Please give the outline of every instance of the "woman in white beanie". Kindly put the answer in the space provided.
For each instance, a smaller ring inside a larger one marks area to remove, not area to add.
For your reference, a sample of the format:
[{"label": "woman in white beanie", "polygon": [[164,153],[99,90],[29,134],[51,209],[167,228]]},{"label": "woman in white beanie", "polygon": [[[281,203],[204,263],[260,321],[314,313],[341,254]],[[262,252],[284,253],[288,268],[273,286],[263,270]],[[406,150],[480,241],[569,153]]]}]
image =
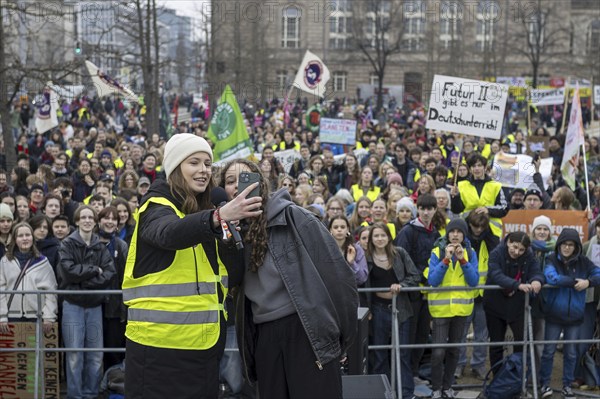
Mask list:
[{"label": "woman in white beanie", "polygon": [[214,184],[212,177],[212,151],[206,140],[193,134],[183,133],[174,135],[166,144],[163,165],[167,180],[156,179],[143,199],[136,217],[136,228],[132,238],[123,280],[123,299],[128,308],[127,341],[126,396],[131,399],[142,398],[216,398],[218,394],[219,361],[225,344],[226,315],[224,303],[228,290],[228,267],[238,265],[237,253],[233,246],[222,243],[218,239],[230,237],[226,223],[260,215],[261,198],[245,198],[257,184],[253,184],[224,206],[215,209],[210,200],[210,192]]}]

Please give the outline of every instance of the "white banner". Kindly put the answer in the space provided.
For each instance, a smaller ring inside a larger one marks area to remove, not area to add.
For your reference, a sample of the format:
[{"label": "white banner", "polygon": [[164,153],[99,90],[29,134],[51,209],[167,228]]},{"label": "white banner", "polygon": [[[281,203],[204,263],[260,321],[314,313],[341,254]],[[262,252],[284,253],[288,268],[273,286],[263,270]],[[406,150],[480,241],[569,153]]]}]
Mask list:
[{"label": "white banner", "polygon": [[[533,178],[535,171],[535,167],[532,162],[532,156],[521,154],[512,155],[501,152],[495,155],[492,169],[493,179],[499,182],[505,187],[520,188],[527,189],[530,185],[534,183]],[[552,158],[541,159],[540,172],[544,185],[544,190],[548,188],[548,181],[551,175],[553,160]]]},{"label": "white banner", "polygon": [[113,94],[120,94],[126,97],[131,101],[138,103],[138,97],[128,88],[96,67],[92,62],[86,60],[85,63],[90,74],[98,96],[101,97]]},{"label": "white banner", "polygon": [[319,57],[307,50],[292,85],[304,91],[320,97],[325,97],[326,85],[330,78],[330,73],[328,69]]},{"label": "white banner", "polygon": [[537,106],[558,105],[563,104],[565,100],[565,88],[549,89],[532,89],[530,101],[531,105]]},{"label": "white banner", "polygon": [[435,75],[432,87],[429,108],[426,125],[427,128],[495,139],[501,138],[505,107],[508,96],[508,85],[439,75]]},{"label": "white banner", "polygon": [[347,145],[356,145],[356,135],[357,121],[355,120],[336,119],[328,118],[321,118],[320,121],[319,135],[322,143],[329,143]]},{"label": "white banner", "polygon": [[59,107],[57,94],[51,87],[52,83],[49,81],[42,95],[38,97],[39,103],[36,104],[36,116],[35,121],[36,131],[43,134],[47,131],[52,129],[58,125],[57,111]]},{"label": "white banner", "polygon": [[561,165],[561,169],[564,180],[569,185],[572,190],[575,190],[575,174],[579,166],[580,148],[584,141],[584,134],[579,93],[579,87],[577,86],[573,97],[566,136],[564,151]]},{"label": "white banner", "polygon": [[596,85],[595,87],[594,85],[594,102],[596,105],[600,105],[600,85]]},{"label": "white banner", "polygon": [[300,153],[294,149],[288,149],[290,150],[278,151],[274,152],[274,156],[282,165],[286,173],[290,173],[289,172],[293,164],[296,160],[301,158]]}]

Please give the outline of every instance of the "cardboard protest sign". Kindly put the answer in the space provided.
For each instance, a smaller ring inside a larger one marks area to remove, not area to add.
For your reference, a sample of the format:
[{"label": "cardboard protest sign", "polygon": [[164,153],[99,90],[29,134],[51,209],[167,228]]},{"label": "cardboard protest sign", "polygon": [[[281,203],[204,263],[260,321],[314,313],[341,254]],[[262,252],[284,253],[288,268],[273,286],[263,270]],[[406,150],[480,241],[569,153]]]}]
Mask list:
[{"label": "cardboard protest sign", "polygon": [[[35,386],[35,352],[0,352],[0,398],[28,399],[42,396],[48,399],[60,399],[59,374],[59,357],[57,352],[46,352],[41,354],[42,362],[40,366],[41,373],[38,378],[38,393],[36,397]],[[36,348],[36,323],[20,322],[17,323],[9,323],[11,333],[0,335],[0,347],[4,349],[13,348]],[[58,348],[58,324],[54,323],[51,332],[44,335],[42,346],[48,348]]]},{"label": "cardboard protest sign", "polygon": [[[524,154],[508,154],[501,152],[495,155],[492,167],[492,172],[494,180],[498,181],[505,187],[520,188],[527,189],[530,185],[534,183],[533,178],[535,171],[535,167],[532,162],[532,157]],[[540,171],[545,186],[544,189],[547,189],[547,182],[551,175],[553,158],[545,158],[541,160]]]},{"label": "cardboard protest sign", "polygon": [[552,237],[556,239],[564,228],[572,228],[578,231],[582,242],[588,241],[588,221],[586,211],[564,210],[512,210],[502,219],[503,223],[503,237],[510,232],[521,231],[531,235],[532,229],[532,224],[535,217],[542,215],[549,217],[552,223],[551,230]]},{"label": "cardboard protest sign", "polygon": [[321,118],[320,121],[319,135],[322,143],[328,143],[348,145],[356,145],[356,135],[357,121],[355,120],[336,119],[328,118]]},{"label": "cardboard protest sign", "polygon": [[427,129],[434,129],[488,138],[497,139],[501,137],[505,108],[508,95],[508,85],[439,75],[435,75],[432,87],[429,108],[426,125]]}]

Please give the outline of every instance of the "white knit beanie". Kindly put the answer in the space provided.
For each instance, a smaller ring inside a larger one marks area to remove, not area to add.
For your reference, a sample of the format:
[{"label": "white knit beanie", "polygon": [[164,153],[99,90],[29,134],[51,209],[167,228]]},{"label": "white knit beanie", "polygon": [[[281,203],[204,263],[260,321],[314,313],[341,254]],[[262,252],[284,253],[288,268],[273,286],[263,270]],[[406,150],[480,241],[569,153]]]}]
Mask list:
[{"label": "white knit beanie", "polygon": [[403,197],[397,202],[396,209],[397,214],[401,209],[406,208],[410,210],[412,215],[413,219],[417,217],[417,210],[413,200],[409,197]]},{"label": "white knit beanie", "polygon": [[180,133],[172,136],[169,140],[166,145],[162,164],[165,172],[167,180],[172,172],[189,156],[197,152],[204,152],[208,154],[212,162],[213,156],[211,148],[207,141],[203,138],[193,134],[187,133]]},{"label": "white knit beanie", "polygon": [[546,226],[551,232],[552,230],[551,226],[552,224],[550,218],[546,216],[542,215],[539,216],[535,218],[534,219],[532,225],[532,233],[536,228],[540,226]]},{"label": "white knit beanie", "polygon": [[0,203],[0,220],[3,219],[8,219],[12,221],[14,220],[14,216],[9,206],[10,205],[8,205],[4,203]]}]

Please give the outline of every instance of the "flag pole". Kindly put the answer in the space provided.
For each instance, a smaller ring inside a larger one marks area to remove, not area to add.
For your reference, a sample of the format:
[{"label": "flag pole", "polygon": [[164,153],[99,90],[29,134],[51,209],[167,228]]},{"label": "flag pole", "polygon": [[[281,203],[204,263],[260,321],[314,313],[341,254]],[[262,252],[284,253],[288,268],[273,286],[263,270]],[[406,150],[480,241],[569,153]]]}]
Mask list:
[{"label": "flag pole", "polygon": [[569,94],[570,90],[569,88],[570,76],[569,76],[565,84],[565,99],[563,109],[563,118],[561,128],[559,133],[564,134],[564,130],[568,105]]},{"label": "flag pole", "polygon": [[527,132],[528,130],[528,136],[530,136],[532,135],[531,124],[531,88],[532,87],[528,86],[527,91],[527,95],[528,99],[527,104],[527,113],[528,123],[527,128],[528,126]]}]

